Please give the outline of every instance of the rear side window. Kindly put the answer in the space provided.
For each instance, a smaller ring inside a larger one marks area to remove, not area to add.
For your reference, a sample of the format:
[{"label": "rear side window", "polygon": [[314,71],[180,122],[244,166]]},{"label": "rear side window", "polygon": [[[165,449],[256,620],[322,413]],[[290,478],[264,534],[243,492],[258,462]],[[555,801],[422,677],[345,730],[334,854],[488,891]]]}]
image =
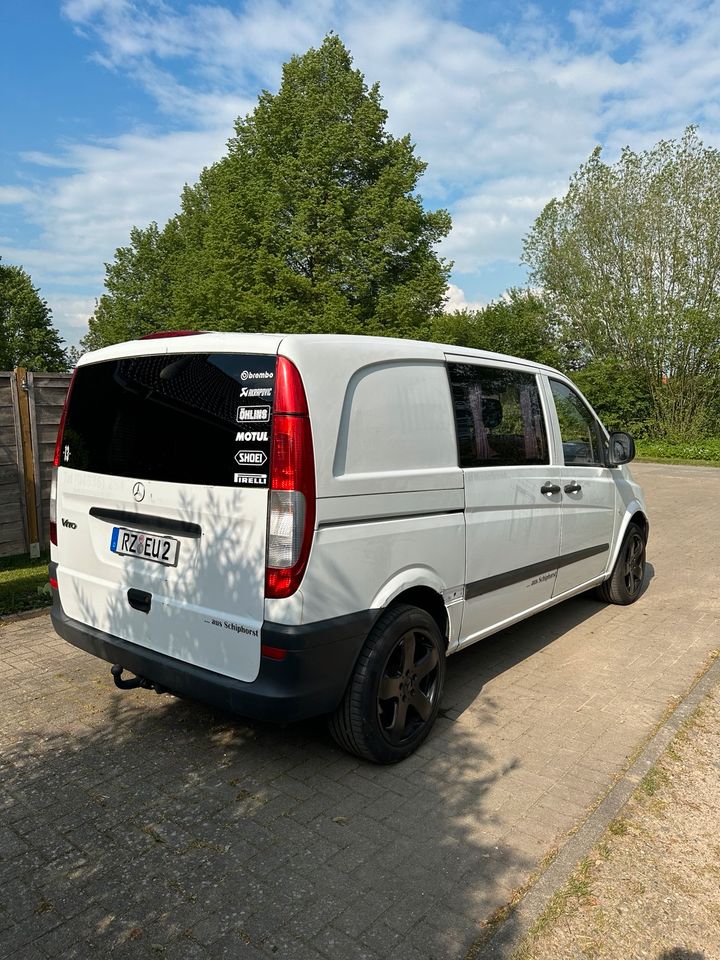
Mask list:
[{"label": "rear side window", "polygon": [[470,467],[549,464],[547,436],[536,377],[531,374],[519,371],[451,362],[448,367],[452,391],[461,467]]},{"label": "rear side window", "polygon": [[190,484],[229,486],[268,486],[271,422],[276,358],[272,356],[219,354],[165,354],[116,360],[79,367],[75,379],[60,452],[60,467],[109,475]]}]

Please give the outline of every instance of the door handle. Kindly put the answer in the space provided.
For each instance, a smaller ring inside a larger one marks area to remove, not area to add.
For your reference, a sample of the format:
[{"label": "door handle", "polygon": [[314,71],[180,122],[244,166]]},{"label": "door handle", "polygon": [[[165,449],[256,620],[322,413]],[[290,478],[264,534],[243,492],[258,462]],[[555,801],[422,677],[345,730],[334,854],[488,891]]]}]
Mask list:
[{"label": "door handle", "polygon": [[577,481],[573,481],[569,484],[565,485],[564,492],[568,494],[581,492],[582,487]]},{"label": "door handle", "polygon": [[552,495],[560,493],[561,489],[559,485],[547,481],[541,488],[540,492],[546,495],[550,494]]},{"label": "door handle", "polygon": [[152,599],[152,595],[148,592],[133,588],[130,588],[127,592],[127,597],[129,605],[135,609],[146,614],[150,612]]}]

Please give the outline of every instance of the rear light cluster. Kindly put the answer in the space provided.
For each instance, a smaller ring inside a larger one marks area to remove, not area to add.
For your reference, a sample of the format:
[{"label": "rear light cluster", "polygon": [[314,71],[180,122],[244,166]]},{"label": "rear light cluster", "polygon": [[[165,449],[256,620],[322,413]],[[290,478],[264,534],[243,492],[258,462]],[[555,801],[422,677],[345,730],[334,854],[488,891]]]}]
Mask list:
[{"label": "rear light cluster", "polygon": [[69,403],[77,370],[74,370],[70,381],[63,408],[58,429],[52,468],[50,500],[50,540],[52,544],[57,546],[57,469],[60,463],[62,444]]},{"label": "rear light cluster", "polygon": [[311,546],[315,522],[315,476],[311,428],[304,388],[296,367],[284,357],[279,357],[277,365],[271,453],[269,509],[265,592],[267,598],[285,598],[296,592],[304,574]]}]

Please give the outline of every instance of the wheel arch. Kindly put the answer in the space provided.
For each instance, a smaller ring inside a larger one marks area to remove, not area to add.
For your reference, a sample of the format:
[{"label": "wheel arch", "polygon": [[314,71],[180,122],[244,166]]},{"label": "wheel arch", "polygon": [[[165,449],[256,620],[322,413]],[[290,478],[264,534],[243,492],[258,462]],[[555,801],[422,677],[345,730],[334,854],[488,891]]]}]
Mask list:
[{"label": "wheel arch", "polygon": [[628,504],[618,529],[618,533],[616,539],[606,572],[607,577],[611,574],[616,562],[629,525],[631,523],[636,523],[641,529],[645,538],[646,544],[649,536],[649,522],[643,506],[639,501],[635,500]]},{"label": "wheel arch", "polygon": [[432,616],[439,628],[447,646],[450,640],[452,625],[443,595],[446,586],[432,569],[416,568],[404,571],[382,587],[374,599],[372,607],[380,615],[386,610],[399,604],[407,604],[424,610]]},{"label": "wheel arch", "polygon": [[425,586],[417,586],[406,590],[395,596],[385,609],[389,609],[398,605],[404,604],[416,607],[428,613],[436,622],[447,647],[449,642],[449,620],[445,604],[442,595],[432,588]]}]

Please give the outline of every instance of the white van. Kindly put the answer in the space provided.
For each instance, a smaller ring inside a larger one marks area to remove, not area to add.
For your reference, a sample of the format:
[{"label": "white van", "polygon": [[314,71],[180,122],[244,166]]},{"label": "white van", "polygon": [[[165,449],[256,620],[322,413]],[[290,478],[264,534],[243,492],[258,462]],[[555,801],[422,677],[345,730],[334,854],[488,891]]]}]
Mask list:
[{"label": "white van", "polygon": [[410,754],[426,737],[438,713],[447,655],[575,594],[596,587],[605,601],[627,605],[638,598],[643,585],[648,523],[643,494],[626,469],[635,449],[628,434],[608,434],[572,383],[556,370],[511,357],[436,344],[368,337],[173,332],[113,346],[82,356],[72,380],[56,446],[51,534],[54,627],[64,639],[111,663],[118,686],[144,686],[192,697],[250,717],[286,721],[328,713],[332,734],[345,749],[377,762],[394,762]]}]

